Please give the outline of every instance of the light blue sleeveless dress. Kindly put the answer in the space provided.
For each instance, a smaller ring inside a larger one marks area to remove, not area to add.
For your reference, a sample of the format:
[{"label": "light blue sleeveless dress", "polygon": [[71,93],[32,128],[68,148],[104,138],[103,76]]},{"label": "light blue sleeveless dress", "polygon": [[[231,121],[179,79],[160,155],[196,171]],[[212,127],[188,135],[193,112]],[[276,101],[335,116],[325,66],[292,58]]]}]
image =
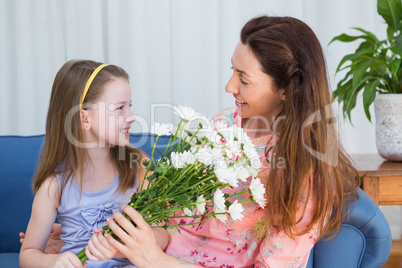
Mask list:
[{"label": "light blue sleeveless dress", "polygon": [[[61,231],[64,233],[60,237],[64,244],[60,253],[71,251],[76,254],[87,245],[88,241],[93,234],[93,230],[107,225],[106,219],[113,216],[113,212],[122,210],[123,206],[129,202],[132,195],[138,188],[138,182],[137,177],[134,187],[129,189],[124,193],[115,191],[118,188],[119,176],[117,175],[111,184],[104,189],[98,192],[87,192],[83,191],[80,198],[81,189],[78,184],[72,179],[67,184],[63,193],[60,205],[58,209],[57,218],[61,226]],[[128,259],[119,259],[115,258],[107,261],[87,261],[89,268],[96,268],[100,267],[104,268],[127,267],[135,267]],[[57,175],[60,189],[61,181],[61,176]]]}]

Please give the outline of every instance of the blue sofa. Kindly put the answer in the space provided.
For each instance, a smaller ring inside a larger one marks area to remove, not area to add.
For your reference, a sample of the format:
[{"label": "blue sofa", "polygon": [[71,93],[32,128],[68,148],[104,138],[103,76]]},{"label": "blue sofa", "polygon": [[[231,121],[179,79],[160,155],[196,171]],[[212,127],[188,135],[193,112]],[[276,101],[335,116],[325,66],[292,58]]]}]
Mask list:
[{"label": "blue sofa", "polygon": [[[38,159],[40,149],[44,135],[36,136],[0,136],[0,210],[3,217],[0,221],[0,266],[9,268],[18,267],[18,257],[20,248],[19,231],[25,231],[30,215],[33,198],[31,187],[31,182]],[[311,253],[307,268],[316,267],[332,268],[349,267],[381,267],[386,261],[389,255],[391,247],[391,235],[388,223],[378,207],[368,195],[359,188],[359,198],[352,208],[351,216],[344,223],[339,233],[332,240],[322,240],[316,243]],[[147,133],[131,134],[130,139],[131,144],[141,149],[150,155],[151,146],[154,142],[154,136]],[[163,147],[168,141],[162,137],[158,142]]]}]

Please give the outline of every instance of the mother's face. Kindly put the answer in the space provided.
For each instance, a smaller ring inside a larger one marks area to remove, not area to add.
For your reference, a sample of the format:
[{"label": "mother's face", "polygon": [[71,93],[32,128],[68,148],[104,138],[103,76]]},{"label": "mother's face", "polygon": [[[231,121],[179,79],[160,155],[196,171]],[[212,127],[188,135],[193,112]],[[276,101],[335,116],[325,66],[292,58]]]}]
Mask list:
[{"label": "mother's face", "polygon": [[239,42],[235,49],[232,59],[233,73],[225,88],[226,92],[233,94],[238,112],[242,118],[251,118],[256,116],[260,116],[266,119],[270,122],[278,115],[282,108],[285,97],[283,89],[277,89],[274,87],[272,77],[264,73],[261,66],[256,57],[248,46],[240,42]]}]

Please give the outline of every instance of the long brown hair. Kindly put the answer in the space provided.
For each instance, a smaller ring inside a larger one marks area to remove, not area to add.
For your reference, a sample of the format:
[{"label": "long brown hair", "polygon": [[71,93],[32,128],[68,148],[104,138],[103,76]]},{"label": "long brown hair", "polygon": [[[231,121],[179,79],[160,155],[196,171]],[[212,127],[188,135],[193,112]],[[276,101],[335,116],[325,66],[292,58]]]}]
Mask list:
[{"label": "long brown hair", "polygon": [[[331,98],[327,75],[326,63],[320,43],[311,29],[304,23],[297,19],[290,17],[259,16],[246,23],[241,32],[241,42],[249,48],[258,60],[264,73],[272,77],[274,84],[274,88],[283,90],[286,97],[282,110],[273,125],[274,132],[279,136],[278,140],[273,148],[273,157],[285,159],[286,165],[271,165],[271,170],[267,181],[268,227],[281,228],[290,237],[305,234],[317,224],[320,229],[320,236],[338,231],[346,215],[346,205],[357,198],[358,174],[338,141],[338,136],[331,104]],[[307,194],[306,199],[312,201],[315,205],[311,223],[304,230],[297,230],[296,225],[304,214],[307,204],[301,205],[300,199],[302,194]],[[302,216],[297,212],[303,211]]]},{"label": "long brown hair", "polygon": [[[81,125],[79,109],[79,102],[86,83],[92,73],[101,63],[88,60],[72,60],[65,63],[57,73],[53,83],[46,123],[46,132],[45,136],[39,164],[34,177],[33,184],[33,189],[35,193],[41,186],[45,179],[56,174],[60,174],[63,178],[60,193],[60,198],[67,183],[73,177],[79,177],[81,190],[83,185],[84,164],[88,158],[87,149],[78,144],[83,142],[84,134]],[[118,146],[110,146],[110,156],[119,174],[119,185],[118,190],[124,191],[134,186],[137,173],[138,165],[131,165],[130,161],[130,154],[136,154],[136,159],[141,158],[146,155],[142,151],[136,148],[129,146],[122,147]],[[83,105],[83,110],[90,104],[95,102],[103,93],[105,84],[118,78],[121,78],[129,81],[129,77],[126,71],[119,67],[114,65],[108,65],[99,72],[92,83],[85,98]]]}]

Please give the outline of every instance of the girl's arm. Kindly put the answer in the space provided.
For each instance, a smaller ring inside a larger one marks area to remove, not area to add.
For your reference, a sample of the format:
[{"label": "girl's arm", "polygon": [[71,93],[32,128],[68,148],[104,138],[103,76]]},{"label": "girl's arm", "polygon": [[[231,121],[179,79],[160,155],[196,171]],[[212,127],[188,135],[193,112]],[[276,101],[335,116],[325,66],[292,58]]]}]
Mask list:
[{"label": "girl's arm", "polygon": [[[60,239],[60,235],[62,234],[59,223],[54,223],[48,240],[46,245],[45,252],[47,254],[58,253],[62,250],[61,249],[64,244],[62,240]],[[25,238],[25,233],[21,232],[19,234],[20,238],[20,242],[22,245]]]},{"label": "girl's arm", "polygon": [[158,267],[174,268],[179,267],[201,267],[177,259],[164,253],[163,251],[167,246],[169,238],[167,231],[163,229],[154,229],[149,226],[138,212],[129,206],[125,206],[123,210],[136,223],[137,227],[136,227],[119,212],[114,213],[114,217],[117,222],[122,228],[119,227],[114,221],[109,218],[108,220],[108,224],[114,233],[120,238],[123,243],[117,241],[110,235],[105,235],[108,242],[139,268]]},{"label": "girl's arm", "polygon": [[20,267],[28,267],[32,268],[39,267],[83,267],[77,256],[71,252],[67,252],[62,254],[44,254],[45,247],[54,223],[57,213],[59,193],[59,189],[57,180],[55,176],[51,176],[45,180],[40,188],[35,195],[32,208],[31,217],[27,229],[24,241],[20,251]]}]

